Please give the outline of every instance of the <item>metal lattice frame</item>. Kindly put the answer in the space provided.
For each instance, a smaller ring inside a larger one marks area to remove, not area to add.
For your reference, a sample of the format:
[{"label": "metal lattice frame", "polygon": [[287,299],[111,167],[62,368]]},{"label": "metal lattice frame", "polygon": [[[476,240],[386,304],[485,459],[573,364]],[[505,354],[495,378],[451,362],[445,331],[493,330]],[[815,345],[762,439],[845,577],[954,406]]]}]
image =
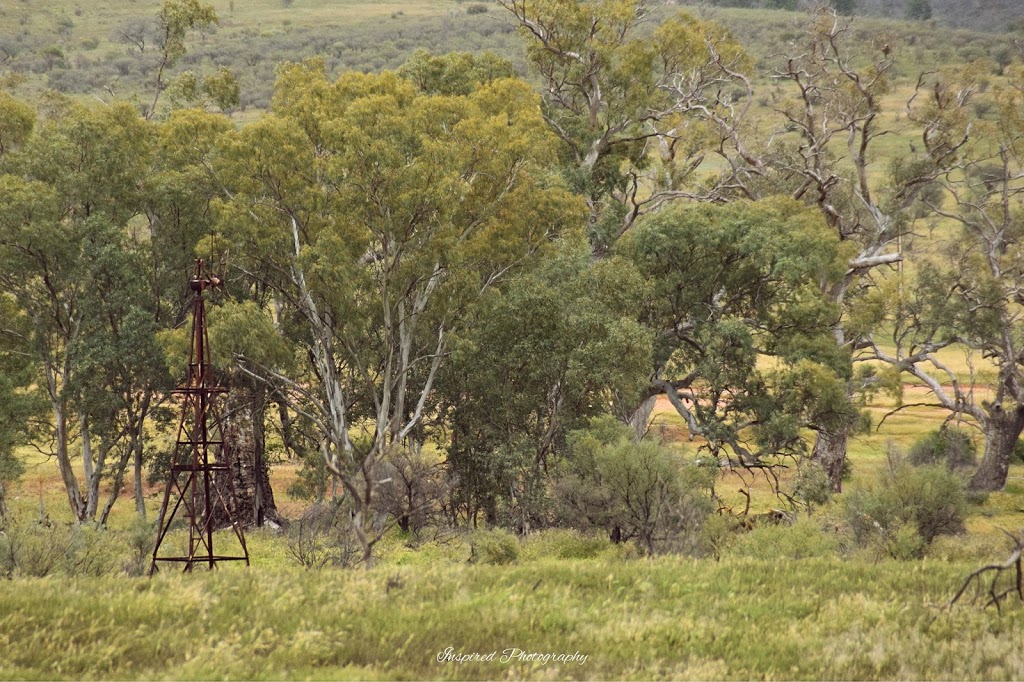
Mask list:
[{"label": "metal lattice frame", "polygon": [[[216,385],[210,371],[210,355],[206,322],[204,290],[222,285],[218,277],[205,275],[202,260],[197,260],[195,274],[190,281],[190,287],[195,293],[188,374],[185,384],[173,393],[184,396],[175,449],[160,511],[156,542],[149,574],[157,572],[159,562],[182,563],[187,573],[197,564],[207,564],[211,570],[219,561],[243,561],[249,566],[249,556],[242,527],[233,514],[230,501],[225,499],[218,481],[226,481],[231,500],[235,499],[234,483],[228,452],[224,447],[223,431],[217,406],[218,398],[228,390]],[[188,519],[189,529],[188,554],[161,556],[160,551],[175,517],[183,509]],[[214,551],[214,522],[217,517],[226,518],[241,547],[240,555],[217,555]],[[216,512],[223,509],[223,517]]]}]

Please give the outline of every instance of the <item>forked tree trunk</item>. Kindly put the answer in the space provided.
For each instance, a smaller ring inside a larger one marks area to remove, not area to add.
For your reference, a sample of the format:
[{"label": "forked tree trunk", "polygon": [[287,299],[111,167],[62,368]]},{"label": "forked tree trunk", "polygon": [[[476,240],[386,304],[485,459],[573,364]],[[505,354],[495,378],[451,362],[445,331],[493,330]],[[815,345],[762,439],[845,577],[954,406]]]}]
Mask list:
[{"label": "forked tree trunk", "polygon": [[969,484],[970,489],[978,491],[997,491],[1003,489],[1007,480],[1009,467],[1012,460],[1014,449],[1024,427],[1024,406],[1018,406],[1007,412],[997,405],[989,410],[989,418],[983,428],[985,439],[985,451],[980,465]]},{"label": "forked tree trunk", "polygon": [[835,492],[841,492],[843,471],[846,457],[849,434],[845,429],[838,431],[831,431],[822,429],[816,432],[816,438],[812,453],[812,460],[818,463],[825,471],[829,479],[831,489]]},{"label": "forked tree trunk", "polygon": [[59,469],[72,513],[76,520],[82,520],[85,515],[85,506],[77,480],[73,471],[68,446],[69,442],[66,405],[63,400],[56,398],[51,398],[51,406],[53,411],[55,428],[55,437],[54,446]]}]

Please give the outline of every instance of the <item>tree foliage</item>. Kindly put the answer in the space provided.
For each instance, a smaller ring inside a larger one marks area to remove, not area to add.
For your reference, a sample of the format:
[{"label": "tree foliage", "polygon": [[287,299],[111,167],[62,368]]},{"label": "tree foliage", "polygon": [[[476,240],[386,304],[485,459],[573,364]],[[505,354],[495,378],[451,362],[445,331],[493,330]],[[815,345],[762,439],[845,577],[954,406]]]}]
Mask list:
[{"label": "tree foliage", "polygon": [[515,277],[484,300],[466,329],[454,342],[452,359],[439,381],[440,407],[450,436],[449,461],[458,480],[456,501],[472,519],[481,509],[491,522],[497,519],[497,501],[504,500],[520,528],[544,522],[540,499],[549,463],[564,453],[566,432],[583,426],[588,418],[606,412],[613,396],[633,396],[640,391],[650,359],[650,335],[636,320],[635,312],[640,300],[640,278],[628,262],[618,258],[591,262],[585,244],[572,239],[536,268]]},{"label": "tree foliage", "polygon": [[737,126],[738,112],[725,94],[732,88],[750,89],[743,72],[751,62],[724,28],[680,12],[648,32],[643,25],[651,12],[645,0],[603,0],[594,3],[577,0],[499,0],[513,16],[525,37],[531,66],[543,82],[545,121],[563,143],[563,155],[572,186],[587,198],[590,214],[589,234],[595,253],[607,250],[641,216],[676,198],[706,194],[708,190],[694,186],[693,173],[708,152],[744,160]]},{"label": "tree foliage", "polygon": [[[622,247],[645,277],[643,319],[656,333],[652,390],[665,393],[688,427],[690,436],[704,439],[714,455],[734,457],[741,463],[756,464],[766,456],[801,450],[800,428],[809,425],[826,426],[849,419],[849,406],[842,392],[850,361],[831,339],[830,330],[838,311],[821,286],[843,275],[838,239],[822,228],[820,215],[791,200],[780,198],[757,202],[738,202],[721,207],[706,206],[665,210],[643,221]],[[772,357],[779,361],[769,370],[758,359]]]},{"label": "tree foliage", "polygon": [[272,114],[226,138],[221,149],[221,179],[230,197],[219,206],[221,230],[244,265],[280,298],[289,335],[307,349],[303,381],[251,365],[253,374],[281,384],[324,433],[324,456],[354,506],[356,526],[366,561],[379,533],[369,512],[376,484],[372,473],[391,450],[416,437],[450,341],[477,298],[579,219],[577,205],[554,178],[552,145],[529,88],[519,80],[497,79],[465,95],[428,95],[395,74],[346,74],[333,83],[326,78],[322,63],[310,62],[281,68]]}]

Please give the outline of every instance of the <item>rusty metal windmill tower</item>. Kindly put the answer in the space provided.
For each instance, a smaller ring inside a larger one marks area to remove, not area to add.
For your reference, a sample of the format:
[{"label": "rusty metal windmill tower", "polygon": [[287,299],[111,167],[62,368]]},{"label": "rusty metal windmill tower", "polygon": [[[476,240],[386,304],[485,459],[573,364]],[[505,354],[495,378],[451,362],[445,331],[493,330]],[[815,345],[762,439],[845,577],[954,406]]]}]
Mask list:
[{"label": "rusty metal windmill tower", "polygon": [[[204,273],[203,260],[197,260],[195,273],[190,282],[190,288],[195,293],[188,374],[185,384],[173,392],[184,397],[176,444],[160,512],[156,542],[149,574],[156,573],[161,562],[183,564],[186,573],[196,565],[207,564],[211,570],[219,561],[243,561],[249,566],[249,557],[243,530],[231,506],[235,498],[232,467],[225,449],[217,401],[227,390],[216,385],[210,371],[210,353],[206,324],[204,291],[222,285],[220,278]],[[164,541],[177,515],[182,509],[187,518],[189,530],[187,555],[161,555]],[[226,519],[240,547],[240,554],[217,554],[214,550],[214,532],[217,519]]]}]

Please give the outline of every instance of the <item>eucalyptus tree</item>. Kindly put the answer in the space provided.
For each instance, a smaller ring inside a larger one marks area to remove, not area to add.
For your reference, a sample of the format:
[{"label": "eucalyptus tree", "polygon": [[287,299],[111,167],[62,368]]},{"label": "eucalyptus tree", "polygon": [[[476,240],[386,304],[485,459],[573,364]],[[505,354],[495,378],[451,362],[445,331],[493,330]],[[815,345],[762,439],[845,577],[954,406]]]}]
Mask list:
[{"label": "eucalyptus tree", "polygon": [[24,471],[24,466],[16,451],[19,446],[28,446],[40,430],[40,420],[45,417],[45,399],[35,383],[35,359],[30,346],[31,327],[26,315],[16,307],[15,302],[7,295],[0,295],[0,526],[4,522],[8,509],[5,493],[5,485],[18,479]]},{"label": "eucalyptus tree", "polygon": [[[155,116],[160,97],[169,84],[168,71],[187,53],[186,40],[190,31],[206,29],[219,22],[212,5],[202,3],[197,0],[163,0],[157,13],[153,33],[157,60],[153,70],[153,99],[146,109],[146,118],[150,119]],[[214,79],[214,92],[221,92],[220,81]],[[143,49],[140,43],[140,55]]]},{"label": "eucalyptus tree", "polygon": [[[787,87],[775,112],[778,123],[765,141],[748,112],[754,97],[751,61],[720,27],[679,14],[654,28],[645,26],[655,16],[642,0],[605,0],[589,3],[576,0],[501,0],[526,36],[531,64],[541,78],[546,120],[563,141],[564,159],[579,190],[589,198],[594,253],[602,254],[643,216],[675,200],[714,202],[735,198],[758,199],[781,193],[818,207],[841,242],[847,265],[845,276],[829,283],[827,293],[840,310],[834,319],[833,338],[847,362],[863,339],[848,325],[854,303],[872,284],[867,274],[902,261],[901,244],[909,229],[911,211],[943,171],[953,166],[970,132],[965,110],[981,76],[975,65],[952,79],[942,74],[923,74],[909,103],[906,127],[921,130],[921,141],[880,175],[871,168],[881,138],[901,130],[883,122],[883,102],[891,87],[896,51],[881,39],[866,50],[850,49],[850,21],[824,9],[815,13],[792,54],[771,57],[778,64],[769,75]],[[828,472],[834,489],[839,490],[851,420],[818,429],[813,455]],[[623,416],[642,434],[654,405],[653,397],[639,407],[624,405]],[[720,172],[700,171],[708,154],[718,156]],[[664,367],[654,366],[651,396]],[[856,387],[851,381],[847,391],[851,399]]]},{"label": "eucalyptus tree", "polygon": [[[845,275],[829,283],[824,291],[843,313],[835,317],[832,329],[835,345],[849,362],[853,352],[865,343],[865,331],[855,323],[857,303],[873,286],[872,272],[888,267],[898,268],[903,258],[902,242],[909,235],[915,213],[920,213],[926,199],[934,193],[934,180],[957,163],[958,155],[971,133],[967,105],[978,87],[981,74],[976,64],[955,73],[922,74],[906,107],[907,123],[896,127],[883,119],[885,97],[891,92],[896,50],[880,38],[866,51],[852,47],[850,22],[827,11],[814,14],[805,38],[796,45],[800,52],[782,58],[771,76],[791,86],[792,95],[775,108],[783,124],[762,154],[767,172],[751,177],[747,191],[758,197],[782,192],[818,208],[841,244],[840,249],[846,260]],[[839,490],[849,434],[855,421],[819,428],[812,456],[827,470],[833,489]],[[919,142],[892,160],[883,173],[874,168],[881,139],[902,132],[901,128],[919,133]],[[857,383],[851,380],[847,390],[852,399]]]},{"label": "eucalyptus tree", "polygon": [[[66,384],[80,415],[80,431],[86,475],[85,518],[94,519],[99,511],[99,523],[104,524],[123,489],[130,462],[135,462],[135,496],[137,513],[144,516],[145,509],[140,471],[146,435],[147,420],[171,387],[164,351],[158,341],[161,320],[154,314],[152,282],[146,276],[149,252],[132,244],[127,230],[108,224],[95,234],[96,243],[83,260],[81,277],[87,284],[80,298],[79,338],[70,350],[70,360],[74,370]],[[109,478],[110,490],[101,512],[101,479]]]},{"label": "eucalyptus tree", "polygon": [[[498,0],[509,11],[525,37],[530,65],[540,79],[545,121],[561,140],[563,158],[572,187],[586,197],[589,209],[589,234],[595,254],[605,253],[640,217],[677,198],[721,199],[730,188],[743,187],[741,179],[761,164],[747,149],[743,134],[743,115],[752,103],[750,79],[745,74],[753,63],[723,28],[681,12],[653,27],[652,3],[642,0]],[[728,169],[720,180],[707,185],[694,174],[709,153],[720,156]]]},{"label": "eucalyptus tree", "polygon": [[[124,104],[92,109],[55,95],[44,102],[45,120],[0,160],[0,286],[31,323],[27,344],[40,372],[39,385],[44,387],[52,415],[52,455],[56,458],[73,515],[82,522],[97,513],[99,481],[106,473],[103,447],[94,452],[89,429],[94,415],[75,387],[80,385],[78,355],[87,334],[86,301],[102,283],[92,279],[94,265],[109,255],[108,244],[117,242],[118,233],[140,210],[142,181],[149,159],[150,131],[132,107]],[[76,433],[82,446],[84,491],[73,468],[69,444]]]},{"label": "eucalyptus tree", "polygon": [[639,394],[651,362],[651,334],[635,319],[641,299],[641,278],[629,262],[616,256],[591,262],[586,244],[579,239],[562,244],[557,253],[509,280],[502,289],[491,291],[474,313],[466,330],[454,339],[452,360],[443,370],[438,384],[440,429],[449,437],[448,464],[456,480],[452,504],[474,525],[481,512],[489,523],[510,522],[525,531],[544,524],[549,465],[564,456],[566,433],[584,426],[590,418],[607,412],[613,396]]},{"label": "eucalyptus tree", "polygon": [[[8,292],[1,292],[0,297],[0,523],[7,513],[4,485],[18,478],[23,470],[23,465],[15,453],[15,447],[27,440],[35,410],[29,401],[39,392],[28,390],[35,383],[34,368],[35,355],[30,342],[32,332],[29,320]],[[22,146],[30,138],[36,119],[35,112],[31,107],[0,91],[0,159],[4,159]]]},{"label": "eucalyptus tree", "polygon": [[[1009,73],[1008,83],[995,88],[992,119],[975,121],[979,133],[961,153],[956,165],[936,180],[943,193],[929,202],[930,209],[954,226],[951,238],[938,240],[937,253],[924,254],[912,286],[890,288],[886,297],[877,296],[873,306],[876,327],[890,329],[892,334],[871,334],[860,359],[883,361],[898,377],[905,372],[926,386],[939,406],[950,411],[950,417],[968,416],[980,427],[985,439],[984,457],[970,484],[977,490],[1003,489],[1014,450],[1024,426],[1024,321],[1022,311],[1024,276],[1024,70],[1019,67]],[[965,376],[935,353],[953,345],[994,366],[995,376],[988,381],[982,368],[969,361],[970,374]]]},{"label": "eucalyptus tree", "polygon": [[355,531],[368,563],[382,530],[371,513],[382,458],[414,437],[424,418],[441,365],[450,350],[449,341],[481,294],[579,220],[579,206],[555,179],[553,143],[529,86],[515,79],[496,79],[465,95],[428,95],[395,74],[344,74],[335,82],[328,81],[321,61],[280,68],[270,115],[226,136],[214,169],[223,181],[225,197],[218,210],[224,238],[231,244],[233,263],[257,275],[282,301],[283,329],[303,345],[301,380],[252,362],[251,374],[277,383],[291,394],[292,405],[320,427],[326,465],[342,486],[352,507]]},{"label": "eucalyptus tree", "polygon": [[724,464],[767,471],[782,455],[804,455],[803,428],[825,428],[852,419],[852,409],[844,391],[851,365],[832,340],[831,329],[839,308],[821,289],[844,275],[840,240],[824,228],[820,213],[793,200],[779,197],[755,202],[735,202],[724,205],[675,206],[643,219],[617,247],[635,263],[646,284],[641,320],[655,331],[654,366],[659,369],[648,389],[649,395],[664,394],[685,421],[691,439],[701,439],[703,448]]}]

